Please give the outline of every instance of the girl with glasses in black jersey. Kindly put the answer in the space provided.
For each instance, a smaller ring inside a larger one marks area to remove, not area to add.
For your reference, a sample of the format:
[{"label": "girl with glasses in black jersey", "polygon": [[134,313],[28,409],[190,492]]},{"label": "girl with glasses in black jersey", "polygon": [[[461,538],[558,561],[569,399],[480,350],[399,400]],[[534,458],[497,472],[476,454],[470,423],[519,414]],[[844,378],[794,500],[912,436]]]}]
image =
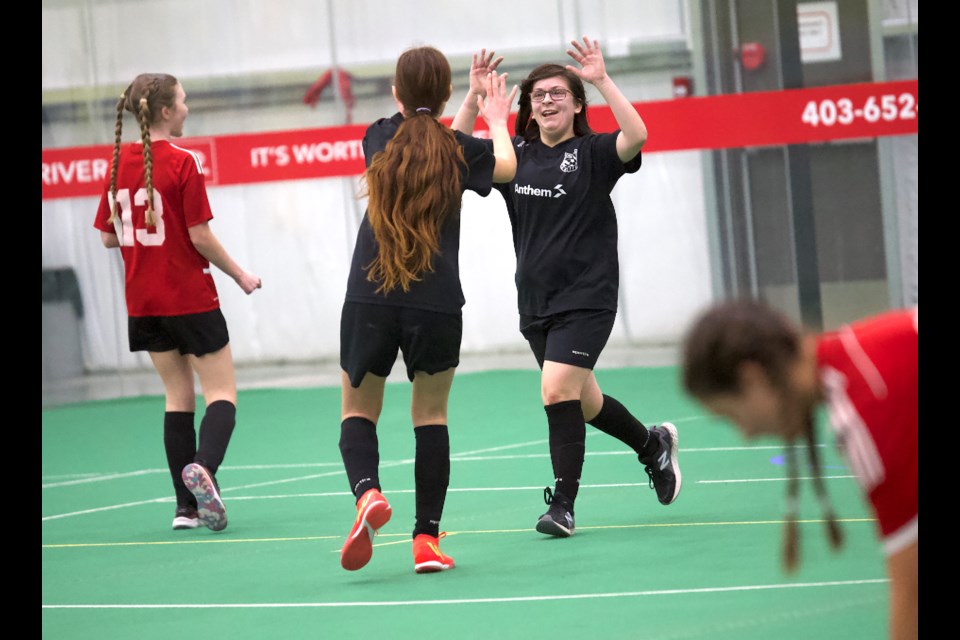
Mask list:
[{"label": "girl with glasses in black jersey", "polygon": [[[670,422],[648,429],[618,401],[602,393],[592,370],[612,331],[617,312],[619,277],[617,223],[610,193],[622,174],[637,172],[641,163],[640,150],[648,136],[644,121],[607,73],[599,43],[586,37],[566,52],[578,65],[541,64],[521,84],[514,143],[518,166],[514,180],[496,187],[505,198],[511,223],[517,260],[516,280],[521,333],[525,336],[542,371],[541,394],[548,422],[551,458],[555,479],[554,487],[544,490],[549,510],[540,517],[535,529],[551,536],[566,537],[574,534],[574,510],[584,458],[586,422],[625,443],[636,452],[662,505],[674,502],[682,485],[677,459],[678,433]],[[471,67],[471,89],[453,124],[454,129],[470,133],[476,118],[476,97],[483,94],[482,79],[491,61],[484,51]],[[584,80],[593,85],[608,104],[620,128],[615,133],[595,134],[588,123]]]}]

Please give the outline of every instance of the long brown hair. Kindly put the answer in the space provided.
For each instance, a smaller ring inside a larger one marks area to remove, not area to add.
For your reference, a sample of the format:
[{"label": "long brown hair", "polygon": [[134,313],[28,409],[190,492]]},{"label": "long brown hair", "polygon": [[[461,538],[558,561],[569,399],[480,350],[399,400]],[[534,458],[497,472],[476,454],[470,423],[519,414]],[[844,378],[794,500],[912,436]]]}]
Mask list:
[{"label": "long brown hair", "polygon": [[[794,409],[798,408],[788,389],[788,369],[800,355],[803,334],[783,314],[762,302],[748,299],[721,302],[710,308],[697,319],[685,337],[683,351],[683,382],[686,392],[701,401],[720,394],[737,394],[741,393],[740,376],[741,365],[750,362],[757,363],[780,393],[783,404],[792,403]],[[829,540],[835,550],[842,545],[843,537],[824,485],[815,434],[813,407],[803,407],[801,430],[811,468],[815,492],[820,505]],[[798,565],[799,550],[798,509],[799,475],[793,438],[789,437],[785,454],[788,475],[783,556],[784,566],[790,572]]]},{"label": "long brown hair", "polygon": [[547,63],[534,68],[521,84],[518,113],[515,122],[515,135],[523,138],[529,142],[539,139],[540,135],[539,125],[532,116],[532,110],[530,94],[535,83],[546,78],[560,77],[565,80],[574,98],[582,107],[579,113],[574,114],[573,128],[575,136],[582,136],[593,132],[587,121],[587,109],[588,105],[582,80],[575,74],[559,64]]},{"label": "long brown hair", "polygon": [[115,140],[110,180],[110,191],[112,198],[111,214],[108,222],[113,223],[118,215],[119,206],[117,202],[117,181],[122,130],[122,121],[124,110],[131,112],[136,116],[140,129],[143,150],[145,177],[145,185],[147,192],[146,224],[153,227],[156,223],[153,202],[152,168],[153,168],[150,126],[159,116],[162,107],[173,108],[176,97],[176,88],[179,83],[174,76],[167,74],[139,74],[121,95],[116,105]]},{"label": "long brown hair", "polygon": [[408,292],[412,282],[421,280],[423,273],[433,271],[433,257],[440,251],[440,231],[448,215],[459,215],[461,195],[460,173],[466,163],[454,133],[436,119],[450,95],[452,74],[449,63],[443,54],[433,47],[418,47],[406,51],[398,58],[394,83],[397,99],[405,106],[404,120],[383,151],[376,154],[365,174],[366,191],[369,196],[368,218],[378,245],[378,255],[367,267],[367,280],[380,283],[377,293],[388,293],[397,288]]}]

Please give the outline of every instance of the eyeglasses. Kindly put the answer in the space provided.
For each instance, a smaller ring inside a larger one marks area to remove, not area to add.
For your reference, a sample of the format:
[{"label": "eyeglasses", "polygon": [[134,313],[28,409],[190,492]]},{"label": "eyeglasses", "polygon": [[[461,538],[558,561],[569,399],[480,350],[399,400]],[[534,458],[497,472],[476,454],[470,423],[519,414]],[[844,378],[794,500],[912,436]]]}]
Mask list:
[{"label": "eyeglasses", "polygon": [[553,101],[558,102],[563,101],[571,92],[565,88],[559,87],[554,87],[547,91],[541,90],[536,90],[530,93],[530,98],[532,102],[539,103],[543,101],[548,93]]}]

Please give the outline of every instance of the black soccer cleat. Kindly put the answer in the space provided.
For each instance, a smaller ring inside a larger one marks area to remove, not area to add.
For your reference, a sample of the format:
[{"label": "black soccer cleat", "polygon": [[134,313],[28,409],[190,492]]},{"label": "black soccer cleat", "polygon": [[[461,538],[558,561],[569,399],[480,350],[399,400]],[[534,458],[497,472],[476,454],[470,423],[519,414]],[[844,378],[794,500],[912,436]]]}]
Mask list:
[{"label": "black soccer cleat", "polygon": [[655,433],[660,442],[660,446],[655,456],[646,459],[639,458],[641,463],[645,465],[645,471],[648,475],[650,488],[656,490],[657,496],[661,504],[668,505],[675,501],[680,491],[682,483],[681,474],[678,462],[678,446],[679,438],[676,427],[672,423],[666,422],[649,430],[652,438]]},{"label": "black soccer cleat", "polygon": [[199,519],[196,507],[188,505],[184,506],[177,505],[175,515],[172,525],[172,529],[176,530],[193,529],[199,526]]},{"label": "black soccer cleat", "polygon": [[575,530],[573,508],[573,502],[560,492],[555,493],[548,487],[544,489],[544,502],[550,506],[547,512],[540,516],[535,529],[541,533],[557,537],[569,537],[573,535]]}]

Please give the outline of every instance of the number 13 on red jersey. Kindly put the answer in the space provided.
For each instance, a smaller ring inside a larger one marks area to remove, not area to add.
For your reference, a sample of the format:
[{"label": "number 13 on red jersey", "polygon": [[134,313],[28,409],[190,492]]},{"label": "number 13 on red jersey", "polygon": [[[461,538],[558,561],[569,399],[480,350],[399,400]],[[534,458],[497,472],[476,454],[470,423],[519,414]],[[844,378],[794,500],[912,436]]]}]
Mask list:
[{"label": "number 13 on red jersey", "polygon": [[[155,192],[154,205],[154,212],[156,220],[156,226],[152,232],[146,227],[134,229],[130,193],[129,189],[118,189],[116,199],[120,206],[121,214],[114,223],[117,236],[121,246],[134,246],[134,238],[143,246],[161,246],[165,239],[165,227],[163,217],[163,199]],[[147,201],[147,192],[145,188],[139,188],[134,196],[133,205],[145,209]],[[107,194],[112,209],[113,203],[113,196],[111,192]]]}]

